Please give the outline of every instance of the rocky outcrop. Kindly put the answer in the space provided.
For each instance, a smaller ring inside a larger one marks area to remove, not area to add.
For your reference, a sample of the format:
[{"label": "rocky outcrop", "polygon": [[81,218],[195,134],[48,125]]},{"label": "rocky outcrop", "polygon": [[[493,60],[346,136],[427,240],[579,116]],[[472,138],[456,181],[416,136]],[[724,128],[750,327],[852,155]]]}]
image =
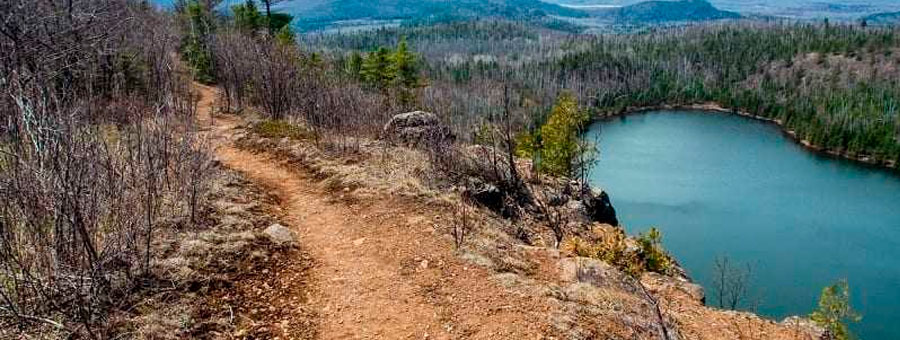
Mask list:
[{"label": "rocky outcrop", "polygon": [[819,339],[823,340],[830,339],[831,337],[826,330],[808,318],[796,316],[789,316],[779,323],[779,324],[792,329],[796,329],[803,333],[811,335],[813,339]]},{"label": "rocky outcrop", "polygon": [[615,210],[611,203],[609,196],[606,192],[592,188],[585,188],[581,197],[585,207],[584,211],[590,221],[608,224],[615,226],[619,225]]},{"label": "rocky outcrop", "polygon": [[479,182],[466,189],[462,194],[466,198],[495,212],[501,213],[505,207],[504,197],[505,195],[498,187],[492,184]]},{"label": "rocky outcrop", "polygon": [[271,242],[278,245],[285,246],[294,245],[296,241],[296,236],[293,231],[292,231],[286,227],[276,223],[276,224],[271,225],[264,230],[264,234],[268,237]]},{"label": "rocky outcrop", "polygon": [[449,127],[443,125],[435,114],[421,111],[414,111],[393,116],[389,122],[383,128],[382,138],[403,145],[415,147],[433,145],[440,143],[452,142],[455,138]]},{"label": "rocky outcrop", "polygon": [[619,222],[614,208],[607,193],[599,189],[591,187],[583,184],[578,181],[569,181],[560,195],[550,196],[551,204],[565,204],[571,209],[575,210],[584,222],[590,223],[594,222],[618,226]]}]

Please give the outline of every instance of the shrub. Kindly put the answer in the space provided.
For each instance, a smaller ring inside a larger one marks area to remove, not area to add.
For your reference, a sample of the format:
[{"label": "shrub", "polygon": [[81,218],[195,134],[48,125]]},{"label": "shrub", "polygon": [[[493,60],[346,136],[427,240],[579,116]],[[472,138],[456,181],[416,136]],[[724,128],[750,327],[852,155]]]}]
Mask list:
[{"label": "shrub", "polygon": [[838,340],[853,339],[854,337],[848,328],[847,322],[859,322],[862,318],[857,312],[853,310],[850,301],[848,282],[845,280],[841,280],[836,283],[823,289],[818,304],[818,308],[811,314],[810,318],[818,325],[826,329],[831,338]]},{"label": "shrub", "polygon": [[583,127],[588,119],[587,114],[579,108],[576,98],[573,94],[567,92],[560,95],[546,124],[541,127],[541,162],[540,168],[550,174],[563,176],[572,174],[577,166],[576,162],[584,148],[579,137]]},{"label": "shrub", "polygon": [[576,98],[571,92],[564,92],[558,98],[546,122],[538,129],[532,133],[527,132],[519,134],[516,138],[517,145],[516,152],[519,157],[531,157],[535,162],[537,169],[545,173],[556,176],[570,176],[576,174],[592,162],[594,155],[594,146],[584,141],[581,136],[584,129],[590,120],[589,114],[580,108]]},{"label": "shrub", "polygon": [[647,271],[656,272],[662,274],[667,274],[671,268],[671,261],[668,254],[663,250],[661,244],[661,234],[654,228],[649,232],[638,237],[637,241],[639,246],[637,250],[629,250],[628,239],[623,230],[616,228],[609,230],[602,228],[595,228],[593,232],[593,240],[588,240],[578,237],[569,238],[563,245],[563,252],[575,256],[592,258],[604,261],[618,268],[629,275],[636,277]]},{"label": "shrub", "polygon": [[661,232],[655,228],[651,228],[648,232],[640,234],[637,239],[640,246],[641,253],[646,265],[647,270],[659,273],[667,273],[671,266],[671,262],[669,256],[663,249],[661,244],[662,236]]},{"label": "shrub", "polygon": [[257,134],[265,138],[272,138],[276,139],[287,138],[295,140],[305,139],[310,137],[311,133],[299,126],[295,125],[283,120],[265,120],[253,126],[253,131]]}]

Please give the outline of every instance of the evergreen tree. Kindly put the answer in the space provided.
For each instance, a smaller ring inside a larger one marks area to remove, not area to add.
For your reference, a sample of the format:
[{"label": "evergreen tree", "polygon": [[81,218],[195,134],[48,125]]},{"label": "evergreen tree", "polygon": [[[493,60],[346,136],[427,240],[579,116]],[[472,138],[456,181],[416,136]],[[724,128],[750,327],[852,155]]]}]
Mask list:
[{"label": "evergreen tree", "polygon": [[376,88],[382,90],[387,91],[393,83],[396,77],[396,73],[389,49],[382,47],[371,53],[364,60],[361,73],[363,81]]},{"label": "evergreen tree", "polygon": [[398,92],[400,104],[407,107],[416,101],[416,96],[415,91],[420,85],[418,61],[417,56],[410,51],[405,37],[401,37],[397,49],[392,56],[393,68],[396,73],[396,81],[399,93]]},{"label": "evergreen tree", "polygon": [[820,326],[826,329],[832,339],[841,340],[848,340],[854,338],[847,325],[848,322],[858,322],[862,319],[852,308],[850,302],[849,288],[846,280],[842,280],[823,289],[818,304],[818,308],[810,316],[812,320]]},{"label": "evergreen tree", "polygon": [[552,110],[548,120],[540,129],[541,140],[540,157],[540,169],[550,174],[562,176],[572,175],[577,169],[579,159],[582,153],[587,151],[580,137],[582,129],[589,118],[585,111],[581,110],[574,95],[570,92],[565,92],[559,96],[555,105]]},{"label": "evergreen tree", "polygon": [[243,4],[232,6],[232,10],[234,17],[235,27],[236,27],[243,32],[250,34],[255,34],[264,26],[265,19],[260,13],[254,0],[248,0]]},{"label": "evergreen tree", "polygon": [[410,51],[405,37],[403,37],[398,44],[397,50],[393,53],[393,61],[396,71],[398,84],[402,87],[409,88],[414,88],[419,86],[419,69],[417,56]]},{"label": "evergreen tree", "polygon": [[361,74],[363,67],[363,57],[358,51],[354,51],[350,56],[347,62],[346,68],[348,73],[353,77],[358,79],[362,79]]},{"label": "evergreen tree", "polygon": [[296,38],[295,34],[291,28],[291,27],[286,25],[280,28],[275,38],[277,43],[282,46],[294,46],[296,43]]},{"label": "evergreen tree", "polygon": [[194,71],[197,80],[203,82],[208,83],[212,82],[214,78],[213,69],[213,62],[209,42],[212,29],[211,13],[198,0],[192,0],[183,7],[183,13],[180,14],[182,18],[184,34],[182,46],[182,51],[184,58],[188,64]]}]

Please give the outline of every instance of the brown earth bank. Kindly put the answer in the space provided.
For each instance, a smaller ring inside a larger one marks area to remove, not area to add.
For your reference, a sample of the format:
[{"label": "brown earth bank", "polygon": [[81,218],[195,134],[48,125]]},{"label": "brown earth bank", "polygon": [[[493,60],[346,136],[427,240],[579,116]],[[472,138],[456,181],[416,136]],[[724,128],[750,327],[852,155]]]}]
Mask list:
[{"label": "brown earth bank", "polygon": [[[155,255],[152,264],[156,282],[145,283],[149,288],[137,290],[122,302],[130,308],[115,310],[109,318],[111,333],[120,338],[151,339],[177,339],[192,338],[211,339],[239,337],[256,338],[289,337],[311,337],[315,335],[313,312],[305,306],[310,284],[308,273],[312,263],[307,253],[295,243],[282,243],[272,238],[267,231],[268,226],[279,224],[281,214],[277,198],[269,194],[267,189],[251,182],[235,171],[218,168],[213,170],[212,198],[208,211],[202,212],[205,220],[199,228],[166,228],[152,246]],[[56,338],[52,336],[36,336],[36,338]]]},{"label": "brown earth bank", "polygon": [[781,120],[766,117],[743,111],[728,108],[718,103],[712,102],[701,103],[673,105],[665,104],[661,105],[627,108],[622,113],[601,115],[596,119],[603,120],[635,114],[640,114],[660,110],[682,110],[716,112],[732,114],[776,125],[782,133],[806,149],[821,155],[858,162],[865,165],[894,170],[898,170],[898,160],[882,160],[866,155],[857,154],[835,149],[828,148],[813,144],[812,142],[801,137],[794,131],[786,128]]},{"label": "brown earth bank", "polygon": [[[546,229],[539,221],[510,221],[491,211],[461,203],[461,189],[429,183],[429,172],[435,171],[421,151],[380,141],[352,140],[351,152],[321,140],[311,141],[300,134],[280,137],[264,136],[255,131],[252,117],[239,117],[215,112],[216,89],[197,85],[200,93],[199,114],[213,141],[219,161],[277,197],[279,220],[297,235],[300,252],[281,256],[276,269],[254,280],[238,280],[237,286],[248,286],[248,292],[239,296],[243,304],[250,305],[249,315],[258,317],[218,337],[226,338],[421,339],[820,339],[822,331],[801,318],[777,323],[749,313],[718,310],[704,306],[702,289],[682,276],[645,273],[636,278],[601,260],[583,258],[555,249]],[[625,235],[621,228],[596,223],[575,233]],[[451,234],[463,219],[472,227],[469,235],[457,247]]]}]

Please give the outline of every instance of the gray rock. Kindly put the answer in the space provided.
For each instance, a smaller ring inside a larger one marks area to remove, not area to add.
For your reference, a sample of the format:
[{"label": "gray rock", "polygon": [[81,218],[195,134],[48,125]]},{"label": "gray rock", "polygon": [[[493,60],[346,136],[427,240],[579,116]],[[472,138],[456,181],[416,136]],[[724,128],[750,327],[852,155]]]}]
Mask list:
[{"label": "gray rock", "polygon": [[276,223],[266,228],[264,232],[271,242],[280,245],[292,245],[296,244],[296,236],[294,232],[286,227]]},{"label": "gray rock", "polygon": [[703,287],[690,281],[685,278],[667,276],[651,272],[647,272],[643,274],[642,281],[648,282],[652,282],[655,289],[672,291],[676,291],[687,296],[691,299],[705,305],[705,292]]},{"label": "gray rock", "polygon": [[430,112],[416,111],[399,114],[392,117],[392,118],[385,127],[385,130],[401,128],[429,126],[438,125],[440,122],[436,115]]},{"label": "gray rock", "polygon": [[830,338],[829,334],[827,333],[825,329],[821,327],[816,324],[811,320],[807,318],[796,316],[791,316],[786,318],[778,324],[780,324],[795,329],[799,329],[804,331],[804,333],[810,334],[816,339],[826,339]]},{"label": "gray rock", "polygon": [[578,257],[561,259],[559,263],[562,282],[577,282],[586,283],[598,287],[607,287],[620,289],[632,293],[637,293],[638,289],[634,282],[635,281],[619,270],[611,265],[603,261],[589,258]]},{"label": "gray rock", "polygon": [[463,196],[478,204],[496,212],[501,212],[504,208],[504,194],[499,188],[492,184],[488,183],[477,183],[463,192]]},{"label": "gray rock", "polygon": [[578,181],[572,181],[563,184],[560,196],[548,195],[551,205],[564,205],[576,214],[576,217],[587,223],[595,222],[617,226],[619,225],[615,210],[607,193],[601,190],[582,184]]},{"label": "gray rock", "polygon": [[591,221],[608,224],[615,226],[619,225],[615,210],[612,205],[609,197],[606,192],[586,187],[581,194],[581,200],[584,204],[585,208],[585,213]]},{"label": "gray rock", "polygon": [[389,122],[384,126],[382,138],[409,146],[420,146],[451,141],[455,138],[449,128],[443,125],[435,114],[421,111],[414,111],[393,116]]}]

